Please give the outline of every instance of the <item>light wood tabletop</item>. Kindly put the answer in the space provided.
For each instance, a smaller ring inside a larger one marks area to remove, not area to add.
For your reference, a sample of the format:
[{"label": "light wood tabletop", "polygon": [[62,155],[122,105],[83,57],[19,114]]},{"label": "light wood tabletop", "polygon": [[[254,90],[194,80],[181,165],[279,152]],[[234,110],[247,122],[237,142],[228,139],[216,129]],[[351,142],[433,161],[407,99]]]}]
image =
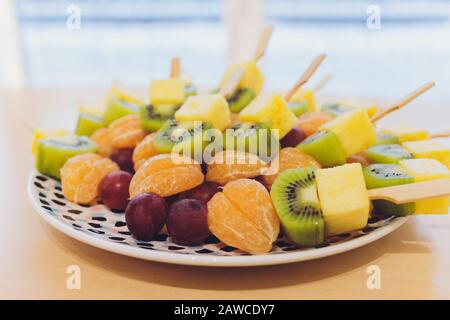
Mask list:
[{"label": "light wood tabletop", "polygon": [[[397,231],[367,246],[342,254],[313,261],[278,266],[243,268],[214,268],[179,266],[138,260],[103,251],[72,239],[47,225],[32,208],[28,200],[26,190],[27,178],[33,166],[33,158],[30,151],[32,133],[29,127],[74,127],[78,103],[95,104],[105,95],[106,90],[27,90],[0,92],[0,106],[2,113],[0,119],[1,181],[0,282],[0,298],[12,299],[16,298],[35,299],[99,299],[114,298],[177,299],[257,299],[312,299],[316,298],[333,299],[379,299],[383,298],[450,299],[450,215],[413,217]],[[393,122],[408,114],[411,122],[428,126],[436,132],[448,129],[449,112],[442,103],[428,104],[425,109],[416,102],[409,110],[401,110]],[[67,289],[67,268],[72,265],[79,266],[81,273],[81,289]],[[375,264],[381,272],[381,289],[367,289],[368,272]]]}]

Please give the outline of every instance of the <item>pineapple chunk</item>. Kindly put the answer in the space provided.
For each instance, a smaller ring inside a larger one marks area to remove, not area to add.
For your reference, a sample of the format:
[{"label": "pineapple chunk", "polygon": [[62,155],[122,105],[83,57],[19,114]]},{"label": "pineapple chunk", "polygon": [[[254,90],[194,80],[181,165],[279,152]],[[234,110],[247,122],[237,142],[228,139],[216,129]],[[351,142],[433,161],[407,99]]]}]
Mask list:
[{"label": "pineapple chunk", "polygon": [[37,155],[39,142],[41,139],[56,138],[63,138],[72,136],[76,136],[73,133],[65,129],[40,129],[38,128],[33,131],[32,149],[32,153],[33,155]]},{"label": "pineapple chunk", "polygon": [[429,139],[429,135],[427,131],[423,129],[420,129],[405,125],[400,125],[402,126],[395,126],[387,128],[382,129],[381,132],[393,134],[397,136],[400,142],[412,141],[423,140]]},{"label": "pineapple chunk", "polygon": [[273,129],[278,129],[280,139],[286,135],[295,125],[297,120],[294,114],[290,109],[284,99],[279,95],[268,93],[262,93],[253,100],[239,113],[239,120],[243,122],[260,122],[265,123]]},{"label": "pineapple chunk", "polygon": [[92,107],[80,106],[79,113],[83,113],[93,115],[101,118],[103,115],[105,108],[96,107]]},{"label": "pineapple chunk", "polygon": [[348,98],[344,99],[340,99],[337,103],[343,105],[352,109],[362,108],[363,109],[367,112],[369,117],[370,117],[374,116],[377,112],[379,108],[377,104],[370,100],[363,99],[357,98]]},{"label": "pineapple chunk", "polygon": [[[440,162],[434,159],[408,159],[406,160],[401,160],[399,163],[414,179],[417,182],[443,178],[450,178],[450,172],[448,168]],[[416,207],[415,214],[447,214],[450,203],[450,196],[442,197],[425,200],[416,201]]]},{"label": "pineapple chunk", "polygon": [[144,105],[145,103],[141,100],[129,95],[115,86],[113,86],[110,91],[106,100],[106,105],[108,105],[112,97],[116,98],[135,105]]},{"label": "pineapple chunk", "polygon": [[252,88],[258,95],[261,90],[264,83],[264,78],[262,74],[255,61],[248,61],[248,62],[236,64],[230,64],[227,69],[220,83],[220,87],[223,87],[224,85],[235,72],[240,69],[244,70],[243,76],[238,86],[239,89]]},{"label": "pineapple chunk", "polygon": [[367,225],[370,208],[370,203],[362,170],[361,164],[357,163],[352,163],[326,169],[319,169],[315,171],[319,198],[325,223],[325,230],[327,235],[334,235],[361,229]]},{"label": "pineapple chunk", "polygon": [[320,127],[320,130],[330,131],[336,134],[347,157],[354,155],[363,151],[377,142],[377,136],[374,127],[369,118],[367,112],[363,109],[356,109],[356,110],[348,112],[326,123]]},{"label": "pineapple chunk", "polygon": [[180,105],[184,102],[186,98],[185,91],[185,81],[181,79],[167,79],[163,80],[153,80],[150,87],[150,97],[152,105],[169,104]]},{"label": "pineapple chunk", "polygon": [[293,95],[289,102],[300,102],[305,101],[308,107],[308,112],[313,112],[317,110],[315,99],[314,91],[312,90],[302,90],[300,89]]},{"label": "pineapple chunk", "polygon": [[204,95],[190,96],[175,114],[175,119],[178,121],[198,121],[211,122],[214,128],[224,131],[231,123],[231,113],[227,102],[223,96],[219,94],[206,94]]},{"label": "pineapple chunk", "polygon": [[430,140],[422,140],[418,141],[414,141],[408,142],[403,143],[403,147],[409,151],[415,158],[426,158],[435,159],[439,161],[445,165],[450,169],[450,147],[446,146],[438,141]]}]

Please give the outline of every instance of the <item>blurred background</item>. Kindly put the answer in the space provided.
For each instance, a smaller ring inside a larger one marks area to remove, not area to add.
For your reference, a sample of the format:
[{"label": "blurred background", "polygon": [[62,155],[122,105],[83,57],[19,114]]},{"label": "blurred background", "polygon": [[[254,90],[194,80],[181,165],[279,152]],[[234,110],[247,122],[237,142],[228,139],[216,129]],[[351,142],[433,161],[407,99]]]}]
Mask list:
[{"label": "blurred background", "polygon": [[[294,83],[299,75],[314,56],[325,51],[329,56],[311,82],[318,81],[322,75],[330,73],[336,77],[323,91],[332,94],[358,96],[370,98],[382,97],[386,99],[399,97],[425,81],[436,80],[437,86],[425,99],[450,100],[450,1],[438,0],[393,0],[375,1],[353,0],[80,0],[0,0],[0,88],[105,87],[118,80],[128,86],[147,86],[152,78],[167,77],[170,57],[177,55],[182,58],[183,67],[200,87],[215,87],[228,61],[243,59],[251,55],[261,28],[268,23],[275,27],[271,43],[261,66],[266,76],[266,88],[284,90]],[[371,15],[380,13],[380,25],[371,24]]]}]

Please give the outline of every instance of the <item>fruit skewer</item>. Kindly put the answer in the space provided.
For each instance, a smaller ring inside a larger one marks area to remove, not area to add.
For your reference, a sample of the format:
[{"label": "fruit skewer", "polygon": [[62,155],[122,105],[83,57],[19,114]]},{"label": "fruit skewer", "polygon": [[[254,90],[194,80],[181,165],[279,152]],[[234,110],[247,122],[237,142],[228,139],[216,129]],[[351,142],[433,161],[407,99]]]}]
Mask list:
[{"label": "fruit skewer", "polygon": [[[386,188],[375,188],[368,191],[366,187],[365,176],[360,163],[353,163],[326,169],[319,169],[308,167],[287,170],[280,174],[273,184],[270,192],[272,200],[284,230],[289,239],[299,245],[308,247],[320,245],[325,241],[325,237],[349,232],[361,229],[366,226],[370,212],[370,200],[381,201],[392,201],[401,204],[414,202],[417,208],[436,201],[443,204],[439,213],[447,213],[449,204],[450,186],[450,171],[444,167],[444,171],[441,175],[444,179],[433,180],[424,182],[417,178],[418,182]],[[420,164],[406,163],[405,167],[413,171],[419,176]]]},{"label": "fruit skewer", "polygon": [[264,78],[256,63],[264,56],[273,31],[273,27],[267,25],[263,30],[260,36],[252,59],[246,62],[237,64],[230,64],[227,69],[220,83],[220,88],[219,93],[223,95],[227,100],[230,110],[235,113],[239,112],[255,98],[260,92],[264,83]]},{"label": "fruit skewer", "polygon": [[374,124],[391,113],[402,108],[434,86],[433,82],[424,85],[414,91],[399,101],[393,104],[378,114],[370,118],[365,110],[361,109],[357,109],[346,113],[320,126],[319,131],[301,142],[298,146],[301,150],[315,158],[322,166],[328,167],[345,164],[347,158],[363,151],[377,143],[377,137]]}]

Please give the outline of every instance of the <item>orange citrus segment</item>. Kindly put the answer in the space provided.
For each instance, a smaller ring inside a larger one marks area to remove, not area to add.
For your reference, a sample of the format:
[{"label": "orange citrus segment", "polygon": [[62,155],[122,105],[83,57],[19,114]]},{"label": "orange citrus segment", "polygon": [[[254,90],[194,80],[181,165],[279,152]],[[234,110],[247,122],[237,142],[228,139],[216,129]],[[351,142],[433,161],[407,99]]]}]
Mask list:
[{"label": "orange citrus segment", "polygon": [[109,157],[113,151],[113,150],[110,133],[107,128],[102,128],[97,130],[92,134],[91,139],[95,141],[97,143],[98,149],[97,148],[97,153],[105,157]]},{"label": "orange citrus segment", "polygon": [[154,139],[156,135],[156,133],[152,133],[148,135],[135,147],[135,148],[133,152],[132,159],[134,164],[135,172],[139,168],[143,161],[148,159],[149,158],[158,154],[154,146]]},{"label": "orange citrus segment", "polygon": [[108,129],[110,133],[111,139],[111,143],[112,147],[116,149],[125,148],[130,148],[134,147],[141,141],[145,138],[146,134],[141,125],[141,121],[139,115],[132,114],[118,119],[111,123]]},{"label": "orange citrus segment", "polygon": [[312,134],[316,133],[323,124],[332,120],[334,118],[330,114],[323,112],[307,112],[300,116],[297,123],[297,127],[302,130],[306,136],[314,135]]}]

